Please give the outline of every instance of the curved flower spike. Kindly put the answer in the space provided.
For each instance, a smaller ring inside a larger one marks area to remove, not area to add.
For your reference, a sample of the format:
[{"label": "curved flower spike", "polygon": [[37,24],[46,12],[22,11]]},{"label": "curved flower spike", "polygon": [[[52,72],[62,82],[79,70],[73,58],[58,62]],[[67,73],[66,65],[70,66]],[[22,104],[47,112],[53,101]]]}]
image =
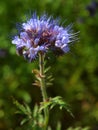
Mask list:
[{"label": "curved flower spike", "polygon": [[34,13],[32,17],[24,23],[22,23],[19,35],[17,35],[13,38],[12,43],[16,45],[16,48],[19,55],[23,55],[25,59],[29,60],[30,62],[34,60],[37,56],[39,52],[44,53],[48,52],[48,50],[55,51],[59,51],[59,54],[67,53],[69,50],[69,43],[75,41],[76,39],[77,34],[75,34],[71,33],[71,26],[64,28],[61,26],[59,26],[58,20],[55,20],[51,17],[47,18],[49,17],[45,14],[40,17],[41,18],[37,17],[36,13]]}]

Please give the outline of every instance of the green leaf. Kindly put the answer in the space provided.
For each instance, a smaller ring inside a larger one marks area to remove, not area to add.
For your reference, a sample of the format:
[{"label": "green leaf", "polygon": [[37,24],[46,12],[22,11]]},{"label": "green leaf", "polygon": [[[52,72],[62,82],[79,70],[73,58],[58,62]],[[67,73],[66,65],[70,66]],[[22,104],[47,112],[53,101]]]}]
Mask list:
[{"label": "green leaf", "polygon": [[56,105],[55,104],[51,104],[50,109],[54,109],[52,108]]},{"label": "green leaf", "polygon": [[61,123],[59,122],[58,121],[56,130],[61,130]]},{"label": "green leaf", "polygon": [[33,112],[33,117],[36,118],[38,113],[38,108],[39,110],[37,103],[34,107]]},{"label": "green leaf", "polygon": [[40,112],[45,108],[49,106],[50,106],[51,102],[49,101],[45,102],[41,102],[40,109],[39,110]]},{"label": "green leaf", "polygon": [[18,102],[18,101],[14,99],[14,103],[16,106],[21,112],[21,113],[26,114],[27,114],[27,110],[26,110],[25,106],[24,106]]},{"label": "green leaf", "polygon": [[51,98],[49,98],[49,100],[45,102],[42,102],[39,110],[41,111],[47,107],[49,107],[51,109],[57,105],[59,106],[59,109],[64,109],[62,108],[66,109],[67,113],[68,112],[73,118],[74,116],[71,111],[69,105],[64,101],[63,101],[62,97],[58,96],[57,97]]},{"label": "green leaf", "polygon": [[14,113],[17,114],[25,115],[24,114],[22,111],[18,110]]},{"label": "green leaf", "polygon": [[53,84],[49,82],[46,83],[47,86],[51,86]]},{"label": "green leaf", "polygon": [[24,118],[20,123],[20,125],[22,125],[29,121],[29,119],[28,118]]},{"label": "green leaf", "polygon": [[50,66],[48,67],[44,70],[44,73],[46,73],[52,68]]},{"label": "green leaf", "polygon": [[52,130],[50,126],[49,125],[48,130]]},{"label": "green leaf", "polygon": [[31,114],[31,110],[29,106],[25,103],[25,107],[27,112],[30,114]]}]

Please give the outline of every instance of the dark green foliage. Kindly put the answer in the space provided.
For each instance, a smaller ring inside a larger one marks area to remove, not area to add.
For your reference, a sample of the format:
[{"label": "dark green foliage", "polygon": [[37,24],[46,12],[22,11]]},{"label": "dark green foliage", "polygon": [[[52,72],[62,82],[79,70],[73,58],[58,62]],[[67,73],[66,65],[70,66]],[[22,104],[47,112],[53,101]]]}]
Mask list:
[{"label": "dark green foliage", "polygon": [[15,104],[18,110],[17,112],[16,110],[16,114],[24,115],[23,119],[21,120],[20,125],[28,124],[29,128],[29,130],[33,130],[31,129],[36,130],[43,130],[44,123],[44,119],[42,114],[40,113],[38,105],[35,105],[33,109],[31,110],[29,106],[26,104],[23,105],[16,100],[14,100],[14,104]]},{"label": "dark green foliage", "polygon": [[[25,125],[23,124],[28,123],[29,127],[31,126],[31,130],[34,129],[32,130],[36,130],[40,129],[38,130],[43,130],[44,128],[45,119],[44,118],[42,114],[41,114],[44,110],[45,108],[49,108],[50,110],[54,108],[55,106],[59,106],[59,109],[62,110],[63,108],[66,109],[67,113],[68,111],[72,117],[74,117],[71,111],[70,110],[70,109],[67,103],[65,101],[64,102],[60,96],[58,96],[54,98],[49,98],[48,101],[44,102],[41,102],[40,106],[36,105],[34,107],[31,111],[30,107],[26,104],[24,104],[24,105],[20,103],[16,100],[14,98],[13,102],[16,107],[17,107],[17,111],[14,113],[19,114],[23,116],[24,116],[21,121],[20,124],[21,125]],[[59,123],[58,122],[57,126],[57,130],[59,129],[60,130],[61,130],[61,124]],[[50,130],[50,125],[49,128]]]},{"label": "dark green foliage", "polygon": [[54,0],[11,0],[13,1],[5,0],[0,0],[0,130],[28,130],[25,125],[20,127],[19,121],[20,123],[20,118],[14,114],[16,110],[15,106],[12,102],[12,95],[16,99],[21,102],[26,102],[26,104],[30,104],[31,108],[36,102],[39,103],[42,99],[39,88],[32,85],[35,79],[32,73],[32,69],[37,68],[37,63],[35,62],[31,64],[26,61],[21,57],[17,56],[15,50],[15,46],[11,44],[11,35],[15,34],[16,30],[15,31],[15,26],[16,22],[21,22],[26,19],[26,15],[30,15],[33,11],[37,10],[38,14],[42,14],[42,12],[46,12],[51,15],[54,15],[54,17],[60,17],[62,21],[65,26],[71,23],[74,23],[73,27],[75,31],[80,31],[79,37],[80,41],[78,43],[71,45],[71,51],[63,56],[59,57],[53,56],[49,58],[47,63],[51,68],[52,73],[54,78],[52,86],[47,88],[48,93],[49,97],[54,97],[59,95],[62,96],[65,101],[69,103],[72,109],[73,115],[74,113],[75,118],[71,118],[69,114],[64,111],[62,112],[55,109],[51,112],[50,123],[53,129],[56,130],[57,122],[60,121],[62,125],[62,130],[64,130],[71,126],[73,127],[69,129],[73,129],[77,126],[80,126],[86,129],[85,126],[90,126],[93,130],[98,128],[98,8],[94,16],[91,16],[86,8],[90,3],[90,0]]},{"label": "dark green foliage", "polygon": [[41,105],[39,110],[41,111],[45,109],[43,108],[49,107],[50,110],[54,108],[55,106],[59,106],[59,109],[62,110],[64,108],[69,114],[70,112],[70,114],[73,118],[74,116],[71,111],[69,105],[64,101],[63,100],[61,96],[57,96],[53,98],[49,98],[48,101],[44,102],[41,102]]}]

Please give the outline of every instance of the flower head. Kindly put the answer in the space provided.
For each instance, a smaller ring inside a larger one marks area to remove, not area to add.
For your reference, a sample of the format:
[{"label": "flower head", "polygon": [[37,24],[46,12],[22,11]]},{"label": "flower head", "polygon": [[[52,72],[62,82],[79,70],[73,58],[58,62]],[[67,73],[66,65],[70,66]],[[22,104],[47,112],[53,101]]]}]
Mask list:
[{"label": "flower head", "polygon": [[62,53],[65,53],[69,51],[69,43],[75,41],[75,34],[74,34],[69,30],[71,30],[71,26],[69,26],[65,28],[61,26],[59,26],[59,24],[58,20],[55,20],[51,17],[48,18],[46,14],[42,15],[39,19],[36,14],[35,12],[32,17],[26,22],[21,25],[21,29],[20,30],[19,35],[17,35],[13,38],[12,43],[16,45],[16,49],[19,55],[23,55],[24,57],[30,61],[31,61],[35,59],[39,52],[44,53],[45,53],[49,50],[54,51],[58,51]]}]

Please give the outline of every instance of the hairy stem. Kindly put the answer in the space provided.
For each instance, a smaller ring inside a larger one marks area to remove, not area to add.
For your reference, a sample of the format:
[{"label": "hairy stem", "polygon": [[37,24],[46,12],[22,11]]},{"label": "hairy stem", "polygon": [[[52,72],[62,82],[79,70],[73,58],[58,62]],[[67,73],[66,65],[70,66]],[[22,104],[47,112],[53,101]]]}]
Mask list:
[{"label": "hairy stem", "polygon": [[[48,97],[46,91],[45,79],[44,70],[44,61],[45,55],[43,53],[39,53],[39,61],[40,73],[41,79],[40,83],[41,85],[41,89],[43,100],[43,102],[46,102]],[[45,130],[47,130],[49,117],[49,112],[48,108],[46,108],[44,109],[45,123]]]}]

